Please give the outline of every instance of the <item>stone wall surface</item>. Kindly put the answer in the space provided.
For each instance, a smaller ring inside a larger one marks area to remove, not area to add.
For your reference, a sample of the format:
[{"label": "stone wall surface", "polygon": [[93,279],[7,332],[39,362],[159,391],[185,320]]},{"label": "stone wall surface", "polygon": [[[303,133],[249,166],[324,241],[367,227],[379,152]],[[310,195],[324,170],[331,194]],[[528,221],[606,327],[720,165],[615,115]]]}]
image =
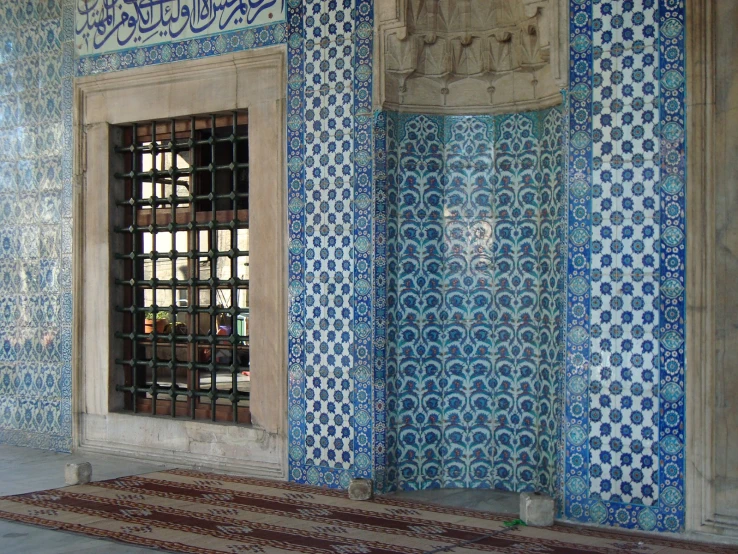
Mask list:
[{"label": "stone wall surface", "polygon": [[382,76],[379,89],[380,102],[385,109],[418,112],[471,114],[516,112],[545,108],[561,103],[560,90],[566,86],[566,79],[559,62],[566,57],[566,32],[561,27],[561,13],[565,11],[566,0],[441,0],[430,2],[423,0],[379,0],[378,7],[384,15],[395,15],[380,19],[378,69]]},{"label": "stone wall surface", "polygon": [[734,154],[738,149],[738,61],[735,55],[734,32],[738,17],[738,3],[720,3],[716,19],[717,73],[715,80],[717,91],[716,97],[717,145],[715,156],[716,163],[714,221],[716,242],[716,341],[717,365],[714,420],[716,424],[715,459],[715,513],[735,528],[738,524],[738,427],[738,371],[738,299],[733,286],[738,269],[738,226],[733,209],[738,205],[738,160]]}]

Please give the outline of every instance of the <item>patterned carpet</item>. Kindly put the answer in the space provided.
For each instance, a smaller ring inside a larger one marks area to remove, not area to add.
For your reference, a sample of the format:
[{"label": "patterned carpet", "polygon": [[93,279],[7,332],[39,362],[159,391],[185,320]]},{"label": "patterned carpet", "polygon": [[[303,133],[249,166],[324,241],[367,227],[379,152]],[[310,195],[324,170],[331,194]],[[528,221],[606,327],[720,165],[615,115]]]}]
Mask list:
[{"label": "patterned carpet", "polygon": [[186,470],[175,470],[35,493],[0,498],[0,519],[42,526],[125,543],[177,552],[203,554],[222,553],[387,554],[426,554],[435,553],[470,554],[479,552],[572,554],[595,553],[609,554],[702,553],[725,554],[738,552],[736,548],[703,545],[557,525],[551,528],[507,528],[502,524],[510,517],[419,504],[388,498],[380,498],[371,502],[355,502],[347,499],[344,493],[270,481],[209,474]]}]

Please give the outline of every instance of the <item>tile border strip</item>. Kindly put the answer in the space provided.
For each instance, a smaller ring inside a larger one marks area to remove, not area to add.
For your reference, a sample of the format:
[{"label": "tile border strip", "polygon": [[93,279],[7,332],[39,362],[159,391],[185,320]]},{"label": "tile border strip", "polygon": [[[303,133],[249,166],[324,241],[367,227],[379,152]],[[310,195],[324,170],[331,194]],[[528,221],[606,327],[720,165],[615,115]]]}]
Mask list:
[{"label": "tile border strip", "polygon": [[[588,414],[588,386],[590,379],[590,338],[589,317],[591,297],[591,215],[592,193],[592,127],[593,57],[591,45],[592,34],[592,0],[572,1],[570,15],[571,44],[578,44],[583,36],[591,46],[582,52],[571,48],[570,53],[569,124],[567,131],[569,148],[568,173],[567,256],[567,308],[565,362],[566,379],[564,416],[560,430],[565,436],[565,476],[563,480],[565,502],[563,512],[565,518],[588,521],[587,494],[590,488],[588,473],[589,453],[586,443],[589,435]],[[576,144],[582,148],[576,148],[569,138],[577,132],[588,139]],[[576,317],[568,307],[580,302],[584,308],[580,317]],[[582,109],[588,116],[584,123],[577,122],[575,113]],[[586,215],[580,222],[574,214],[578,208],[585,208]],[[582,407],[575,413],[572,409],[573,402]]]},{"label": "tile border strip", "polygon": [[354,15],[353,103],[353,150],[352,154],[353,184],[353,301],[354,305],[352,327],[354,342],[350,345],[353,355],[353,367],[348,370],[355,390],[348,401],[353,404],[353,463],[350,469],[305,464],[305,440],[307,431],[305,425],[305,316],[305,207],[306,203],[304,158],[305,108],[305,18],[308,12],[302,0],[289,0],[287,21],[288,37],[288,152],[290,224],[289,301],[289,450],[290,480],[335,488],[347,488],[351,477],[374,478],[373,399],[376,326],[374,322],[374,282],[373,247],[374,233],[373,132],[373,46],[374,0],[357,0],[352,11]]},{"label": "tile border strip", "polygon": [[[686,228],[685,182],[686,178],[685,83],[685,0],[658,0],[659,99],[660,181],[659,185],[660,217],[659,357],[658,484],[658,501],[650,506],[600,500],[589,496],[589,450],[588,385],[590,381],[590,331],[588,318],[577,318],[567,309],[566,409],[562,429],[565,434],[564,518],[604,525],[653,531],[679,532],[684,530],[685,414],[684,375]],[[592,150],[592,85],[593,65],[592,0],[572,0],[570,27],[572,49],[570,61],[571,77],[569,95],[571,119],[568,140],[576,133],[586,133],[587,141],[577,140],[581,148],[569,147],[569,199],[567,303],[584,302],[588,314],[591,292]],[[585,206],[587,214],[586,220],[577,224],[573,217],[576,206]],[[582,110],[589,114],[586,124],[579,124],[574,119],[575,110]],[[573,260],[578,253],[586,260],[582,267],[574,267]],[[575,415],[571,409],[574,402],[580,407]]]},{"label": "tile border strip", "polygon": [[683,531],[685,523],[685,422],[686,404],[685,381],[686,257],[686,142],[685,0],[659,0],[659,72],[661,173],[659,186],[661,222],[660,243],[660,301],[659,322],[660,326],[659,409],[659,510],[657,528],[664,531]]},{"label": "tile border strip", "polygon": [[[114,71],[123,70],[219,55],[286,43],[289,23],[278,22],[257,27],[200,37],[107,53],[82,56],[78,57],[75,63],[75,74],[79,77]],[[290,5],[288,9],[288,22],[290,21],[289,14],[293,9]]]},{"label": "tile border strip", "polygon": [[304,398],[305,378],[304,370],[305,366],[305,288],[304,284],[305,270],[305,220],[304,159],[305,155],[304,136],[305,127],[304,72],[304,45],[303,6],[301,0],[290,0],[288,4],[287,20],[289,36],[287,42],[288,57],[287,96],[287,135],[289,252],[288,275],[289,298],[288,303],[288,386],[289,480],[301,482],[305,480],[302,464],[305,454],[305,402]]},{"label": "tile border strip", "polygon": [[386,365],[387,353],[387,201],[387,149],[388,145],[387,128],[388,114],[384,111],[375,113],[374,122],[374,277],[373,283],[374,299],[374,345],[373,352],[374,362],[373,373],[374,377],[373,398],[374,420],[373,438],[374,458],[373,477],[375,481],[375,489],[385,492],[387,479],[387,385],[387,370]]},{"label": "tile border strip", "polygon": [[354,310],[354,366],[352,374],[354,385],[354,449],[352,476],[358,478],[372,478],[373,424],[373,409],[372,392],[375,382],[372,378],[373,370],[373,348],[376,325],[373,321],[373,246],[374,238],[373,219],[374,205],[373,160],[373,107],[372,102],[373,78],[373,41],[374,31],[373,0],[356,0],[354,11],[354,54],[353,85],[354,141],[353,146],[354,194],[353,200]]}]

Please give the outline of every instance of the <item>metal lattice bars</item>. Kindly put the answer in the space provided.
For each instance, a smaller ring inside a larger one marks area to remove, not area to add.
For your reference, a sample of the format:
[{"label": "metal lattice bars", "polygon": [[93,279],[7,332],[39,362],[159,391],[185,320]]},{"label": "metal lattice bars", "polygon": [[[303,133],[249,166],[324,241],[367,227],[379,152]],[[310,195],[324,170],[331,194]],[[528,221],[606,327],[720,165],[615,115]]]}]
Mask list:
[{"label": "metal lattice bars", "polygon": [[115,335],[118,368],[122,369],[124,383],[116,386],[128,410],[152,414],[249,423],[250,379],[248,320],[249,306],[248,118],[246,112],[237,112],[137,123],[120,127],[122,142],[114,148],[123,169],[115,173],[116,184],[124,193],[116,195],[116,233],[124,246],[113,254],[119,270],[115,279],[117,307],[122,323]]}]

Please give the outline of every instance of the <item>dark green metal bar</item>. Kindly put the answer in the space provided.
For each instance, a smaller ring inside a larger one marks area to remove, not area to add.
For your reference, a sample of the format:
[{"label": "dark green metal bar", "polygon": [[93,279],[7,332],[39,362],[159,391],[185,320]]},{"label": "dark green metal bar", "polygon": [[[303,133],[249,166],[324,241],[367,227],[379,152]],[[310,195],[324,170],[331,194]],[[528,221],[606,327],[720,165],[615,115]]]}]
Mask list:
[{"label": "dark green metal bar", "polygon": [[[206,200],[212,197],[216,199],[225,200],[231,199],[234,195],[238,198],[248,198],[248,194],[244,193],[230,193],[226,194],[210,196],[210,194],[204,195],[194,195],[191,197],[195,200]],[[136,204],[140,206],[149,206],[156,204],[168,205],[170,200],[158,200],[154,199],[153,202],[150,198],[136,200]],[[175,201],[179,204],[190,204],[190,197],[181,197]],[[125,179],[140,178],[138,177],[133,177],[129,174],[115,174],[115,177],[121,179]],[[116,202],[116,206],[123,207],[131,204],[130,198],[129,200]]]},{"label": "dark green metal bar", "polygon": [[[177,297],[178,293],[177,284],[177,264],[178,256],[174,254],[177,250],[177,238],[176,231],[172,229],[170,232],[172,241],[171,250],[173,258],[171,261],[172,282],[171,287],[172,301],[172,305],[174,309],[170,323],[171,337],[171,355],[169,364],[170,368],[170,387],[169,391],[170,405],[170,412],[172,417],[176,417],[176,392],[177,352],[176,329],[178,317],[178,302]],[[172,165],[170,169],[172,177],[172,188],[170,196],[170,213],[171,221],[176,221],[176,212],[178,204],[175,200],[178,196],[177,184],[178,180],[174,178],[178,173],[177,153],[175,149],[176,137],[176,131],[175,126],[176,122],[173,118],[170,122],[171,133],[170,142],[170,150],[172,161]]]},{"label": "dark green metal bar", "polygon": [[[190,341],[188,356],[190,363],[187,376],[187,385],[191,419],[196,419],[196,407],[197,399],[194,395],[194,389],[199,388],[199,371],[195,366],[199,354],[197,342]],[[195,146],[196,134],[196,117],[190,117],[190,133],[189,148],[191,169],[197,165]],[[191,176],[190,195],[193,196],[193,200],[190,205],[190,222],[194,222],[196,218],[196,201],[194,197],[197,193],[195,175]],[[199,251],[199,230],[194,230],[189,232],[188,245],[190,252]],[[195,328],[199,325],[199,315],[190,311],[188,321],[189,325],[188,333],[191,337],[198,332]],[[199,306],[199,289],[190,284],[188,291],[188,302],[190,308],[194,304]],[[190,279],[194,279],[195,271],[200,278],[199,267],[193,259],[189,259],[188,266]]]},{"label": "dark green metal bar", "polygon": [[[150,363],[152,375],[151,387],[152,409],[151,414],[156,416],[157,396],[154,392],[158,379],[158,342],[159,338],[158,327],[158,288],[156,287],[157,277],[157,260],[152,260],[151,269],[151,273],[153,286],[152,290],[153,308],[152,306],[153,319],[152,357]],[[156,169],[158,162],[158,149],[156,143],[156,121],[152,121],[151,153],[152,159],[152,167]],[[152,178],[152,199],[157,196],[157,188],[156,171]],[[151,246],[152,252],[156,251],[157,245],[157,232],[155,229],[152,233]],[[157,206],[152,206],[152,219],[155,223],[157,214]]]},{"label": "dark green metal bar", "polygon": [[[233,341],[231,351],[231,359],[233,368],[231,373],[232,413],[233,422],[238,424],[238,404],[237,400],[238,386],[238,345],[236,341]],[[232,165],[235,165],[238,159],[238,144],[235,139],[238,135],[238,114],[235,110],[232,115]],[[231,172],[231,192],[233,196],[232,203],[233,220],[237,219],[238,207],[238,201],[236,194],[238,191],[238,171],[234,168]],[[238,232],[235,225],[231,229],[231,250],[238,249]],[[238,308],[238,288],[233,284],[231,290],[231,304],[234,308]],[[238,314],[231,315],[231,338],[236,336],[238,324]],[[237,257],[232,255],[230,272],[232,280],[237,277]]]},{"label": "dark green metal bar", "polygon": [[[217,358],[217,343],[210,349],[211,355],[210,359],[211,367],[210,371],[211,377],[210,389],[211,417],[211,421],[216,421],[216,400],[215,395],[217,387],[217,372],[215,368],[215,361]],[[211,114],[211,129],[210,140],[211,156],[210,161],[211,191],[211,195],[216,195],[216,172],[214,169],[216,162],[216,116]],[[210,230],[210,237],[211,235],[209,254],[211,269],[211,279],[214,275],[217,278],[218,263],[213,254],[218,248],[217,239],[218,235],[217,230]],[[211,314],[210,333],[218,334],[217,315]],[[214,198],[211,201],[211,219],[214,225],[217,217],[217,204]],[[217,289],[214,284],[211,284],[211,295],[210,297],[211,307],[214,303],[217,307]]]},{"label": "dark green metal bar", "polygon": [[[197,117],[190,117],[189,140],[177,140],[177,120],[169,120],[168,142],[157,136],[157,121],[143,123],[151,128],[151,143],[143,144],[138,140],[139,124],[131,125],[133,136],[130,143],[116,148],[115,152],[132,157],[131,171],[115,174],[118,178],[130,180],[132,188],[130,199],[115,203],[120,209],[131,210],[131,224],[114,230],[132,238],[131,252],[115,254],[115,258],[131,268],[131,279],[115,279],[116,286],[132,290],[132,305],[116,305],[117,313],[130,314],[131,328],[128,332],[115,332],[115,339],[132,342],[131,359],[116,358],[115,364],[132,368],[131,385],[116,386],[116,390],[133,395],[133,411],[138,411],[137,401],[141,395],[151,395],[151,414],[156,414],[159,394],[169,398],[172,418],[177,416],[177,398],[187,397],[191,416],[194,420],[199,402],[209,403],[211,420],[217,420],[219,403],[221,411],[230,403],[233,423],[239,423],[239,403],[250,400],[250,392],[241,393],[238,389],[240,367],[239,346],[242,338],[238,333],[238,318],[243,312],[239,298],[241,292],[248,289],[249,280],[238,278],[238,260],[250,253],[238,249],[239,229],[247,228],[248,222],[238,218],[239,205],[248,198],[248,192],[239,192],[239,171],[248,169],[248,164],[239,159],[239,145],[245,143],[249,137],[239,134],[238,111],[231,113],[229,136],[218,136],[226,127],[217,127],[216,115],[209,115],[209,138],[198,138]],[[158,333],[155,323],[151,333],[141,333],[141,312],[168,312],[172,324],[176,323],[182,313],[187,314],[188,328],[185,334],[178,335],[173,324],[169,333]],[[170,234],[172,242],[170,252],[159,251],[158,236],[161,232]],[[196,176],[210,175],[210,191],[196,190]],[[188,252],[177,250],[177,233],[186,232],[188,237]],[[177,385],[177,368],[185,369],[190,378],[185,389]],[[186,260],[190,271],[186,279],[179,279],[176,268],[180,260]],[[227,373],[231,376],[229,390],[218,389],[218,374]],[[171,279],[159,279],[159,260],[171,267]],[[188,305],[182,308],[177,301],[178,292],[185,285],[188,289]],[[189,151],[190,168],[179,168],[178,152]],[[199,390],[199,376],[206,372],[210,374],[210,390]],[[197,324],[202,314],[209,319],[210,332],[202,335]],[[232,324],[228,335],[217,335],[220,322],[228,318]],[[219,191],[220,172],[230,172],[230,186]],[[160,292],[168,288],[171,295],[170,306],[160,306]],[[180,197],[178,184],[182,178],[190,180],[188,194]],[[203,280],[198,271],[201,260],[211,269],[208,278]],[[160,167],[158,156],[171,153],[172,161],[168,167]],[[143,172],[141,162],[144,155],[150,155],[153,161],[151,169]],[[207,251],[200,252],[199,233],[206,235],[209,243]],[[139,225],[142,209],[150,214],[150,225]],[[143,239],[148,234],[153,242],[148,252],[142,252]],[[197,155],[208,147],[210,152],[210,163],[205,163]],[[153,294],[150,306],[140,304],[147,289]],[[142,188],[145,183],[153,187],[149,198],[142,198]],[[169,386],[159,383],[163,370],[171,376]],[[230,291],[230,304],[219,300],[219,293]],[[207,290],[210,296],[208,304],[201,304],[200,293]],[[182,219],[180,207],[189,207],[189,221]],[[160,359],[166,342],[171,355],[168,360]],[[230,247],[220,243],[218,235],[230,236]],[[208,348],[210,359],[200,359],[200,348]],[[180,363],[179,351],[189,349],[189,356]],[[230,361],[219,362],[218,354],[230,353]],[[143,369],[151,372],[151,382],[138,374]],[[231,144],[230,161],[225,154],[224,144]],[[149,279],[144,271],[144,263],[152,265]],[[208,219],[196,221],[203,211],[210,212]],[[150,348],[150,356],[142,357],[143,348]],[[220,267],[230,276],[219,278]],[[168,215],[170,223],[156,223]],[[225,210],[231,211],[227,218],[221,212]],[[164,188],[172,187],[169,195]]]},{"label": "dark green metal bar", "polygon": [[[132,343],[132,354],[133,358],[132,369],[132,404],[133,412],[137,414],[138,364],[135,362],[138,357],[138,339],[134,336]],[[132,214],[132,222],[136,223],[136,209],[135,202],[139,196],[139,183],[136,178],[132,178],[132,197],[134,201],[131,206]],[[136,168],[139,164],[138,156],[134,152],[131,156],[131,166],[134,173]],[[135,236],[131,238],[134,258],[138,249],[138,244],[139,238]],[[134,262],[132,268],[131,274],[135,283],[140,264]],[[135,311],[132,315],[132,325],[134,330],[138,330],[139,320]],[[138,127],[135,123],[132,128],[132,138],[131,142],[135,145],[137,138],[137,133]],[[136,302],[140,289],[134,285],[132,291],[133,301]]]}]

